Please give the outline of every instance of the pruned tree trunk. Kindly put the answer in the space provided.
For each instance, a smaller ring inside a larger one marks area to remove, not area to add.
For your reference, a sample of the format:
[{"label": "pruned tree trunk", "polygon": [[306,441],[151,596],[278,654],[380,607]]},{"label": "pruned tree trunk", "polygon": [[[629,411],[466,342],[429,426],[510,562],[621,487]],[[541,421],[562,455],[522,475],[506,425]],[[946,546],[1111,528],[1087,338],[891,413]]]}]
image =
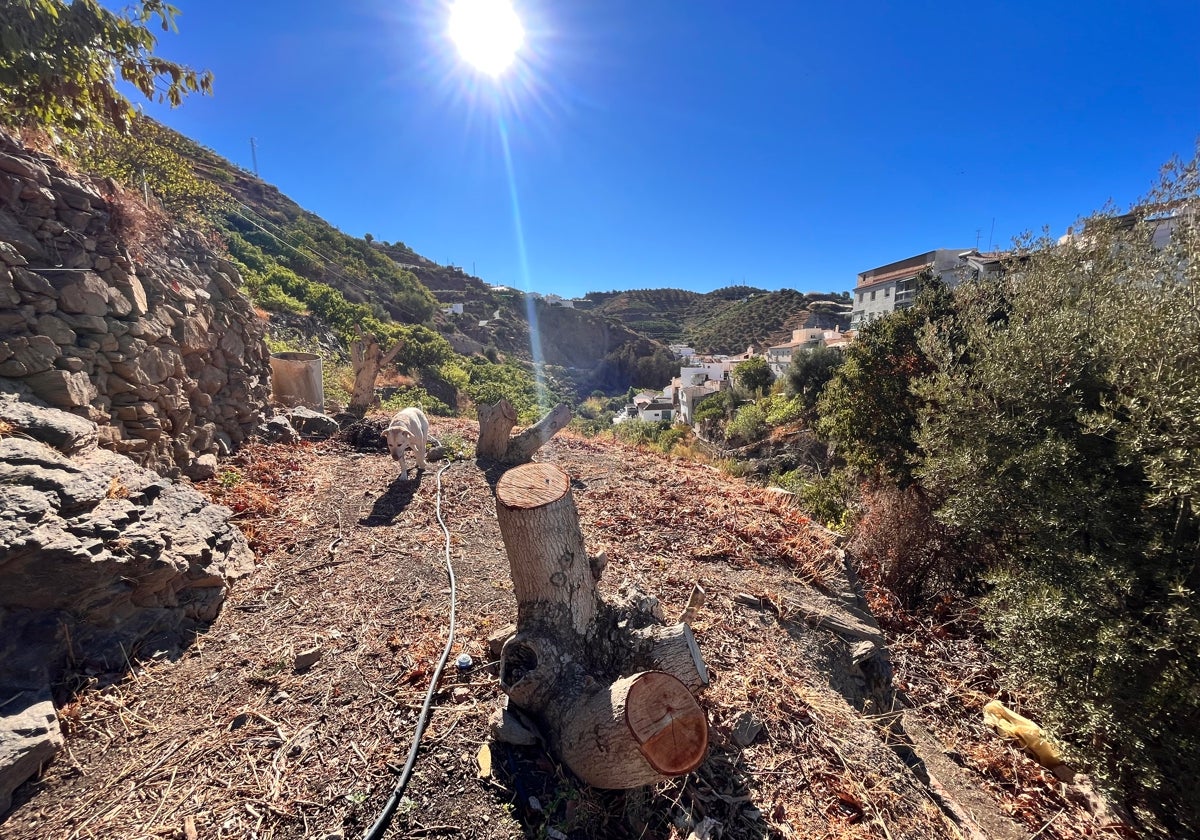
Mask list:
[{"label": "pruned tree trunk", "polygon": [[509,435],[516,422],[517,417],[515,409],[507,399],[502,398],[494,405],[480,405],[477,412],[480,429],[476,450],[477,456],[494,461],[501,461],[508,447]]},{"label": "pruned tree trunk", "polygon": [[519,464],[529,462],[536,451],[570,422],[572,416],[569,407],[563,403],[558,404],[535,424],[513,437],[508,437],[517,419],[515,409],[507,399],[503,398],[493,406],[482,405],[477,409],[480,429],[476,451],[478,456],[488,460],[509,464]]},{"label": "pruned tree trunk", "polygon": [[361,418],[373,402],[375,385],[378,376],[383,367],[392,362],[403,346],[403,341],[399,342],[385,354],[374,335],[369,333],[364,334],[356,324],[355,329],[358,339],[351,344],[352,363],[355,379],[350,403],[346,411]]},{"label": "pruned tree trunk", "polygon": [[516,634],[506,642],[501,652],[500,685],[513,703],[542,723],[551,750],[582,780],[598,787],[628,789],[691,772],[704,760],[708,740],[707,717],[693,695],[708,682],[708,672],[689,626],[652,624],[648,611],[637,608],[633,598],[624,607],[608,604],[597,595],[596,585],[602,565],[591,562],[586,553],[567,474],[555,466],[537,462],[508,470],[497,484],[497,516],[510,564],[518,610]]}]

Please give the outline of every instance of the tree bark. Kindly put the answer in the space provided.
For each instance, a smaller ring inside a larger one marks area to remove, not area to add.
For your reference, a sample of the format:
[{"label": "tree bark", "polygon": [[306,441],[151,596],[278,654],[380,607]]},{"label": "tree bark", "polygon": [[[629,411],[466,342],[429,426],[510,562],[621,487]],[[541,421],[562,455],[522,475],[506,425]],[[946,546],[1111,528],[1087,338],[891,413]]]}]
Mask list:
[{"label": "tree bark", "polygon": [[355,329],[358,339],[351,344],[352,363],[355,379],[350,402],[347,411],[361,418],[373,402],[375,383],[382,368],[393,361],[395,357],[403,346],[403,341],[399,342],[385,354],[373,334],[364,334],[356,324]]},{"label": "tree bark", "polygon": [[494,406],[482,405],[478,407],[478,417],[480,429],[476,450],[479,457],[494,461],[501,461],[508,447],[509,435],[517,419],[515,409],[507,399],[502,398]]},{"label": "tree bark", "polygon": [[503,398],[493,406],[482,405],[477,409],[480,428],[476,451],[480,458],[506,464],[520,464],[530,461],[534,453],[555,434],[569,423],[572,416],[569,407],[563,403],[558,404],[535,424],[517,435],[509,437],[517,418],[515,409],[508,400]]},{"label": "tree bark", "polygon": [[565,403],[560,403],[534,425],[515,436],[510,440],[502,459],[505,463],[522,464],[530,461],[535,451],[569,423],[572,417],[570,409]]},{"label": "tree bark", "polygon": [[707,748],[707,718],[692,694],[708,683],[708,672],[688,625],[663,626],[631,602],[619,608],[598,597],[596,566],[587,556],[567,473],[553,465],[533,462],[507,470],[496,486],[497,516],[509,560],[518,610],[517,630],[501,651],[500,684],[512,703],[528,713],[544,727],[548,745],[581,780],[599,787],[633,788],[689,772],[701,764]]}]

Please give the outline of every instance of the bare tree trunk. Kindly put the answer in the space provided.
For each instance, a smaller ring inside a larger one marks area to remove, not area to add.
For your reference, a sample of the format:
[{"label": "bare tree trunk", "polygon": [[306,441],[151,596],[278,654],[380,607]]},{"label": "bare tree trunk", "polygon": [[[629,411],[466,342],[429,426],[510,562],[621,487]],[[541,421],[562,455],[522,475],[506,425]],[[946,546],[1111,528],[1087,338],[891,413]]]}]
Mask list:
[{"label": "bare tree trunk", "polygon": [[399,342],[385,354],[373,334],[363,334],[360,328],[356,324],[355,329],[358,339],[351,344],[351,353],[355,380],[350,402],[347,411],[361,418],[373,402],[375,383],[382,368],[391,362],[403,346],[403,341]]},{"label": "bare tree trunk", "polygon": [[515,409],[507,399],[501,398],[494,406],[482,405],[478,407],[478,417],[480,429],[476,450],[479,457],[494,461],[501,461],[508,446],[509,435],[516,422],[517,417]]},{"label": "bare tree trunk", "polygon": [[492,461],[509,464],[518,464],[530,461],[534,453],[555,434],[569,423],[572,416],[569,408],[564,402],[557,405],[536,423],[515,436],[509,437],[511,431],[516,422],[516,411],[508,400],[503,398],[493,406],[482,405],[477,409],[480,429],[476,452],[479,457]]},{"label": "bare tree trunk", "polygon": [[506,642],[501,654],[500,684],[512,703],[531,714],[544,727],[550,747],[584,782],[600,787],[628,789],[694,771],[707,753],[708,720],[692,693],[708,682],[708,673],[688,625],[630,627],[648,616],[608,604],[597,596],[595,565],[587,557],[567,474],[554,465],[536,462],[509,469],[497,484],[497,515],[511,569],[518,613],[516,634]]}]

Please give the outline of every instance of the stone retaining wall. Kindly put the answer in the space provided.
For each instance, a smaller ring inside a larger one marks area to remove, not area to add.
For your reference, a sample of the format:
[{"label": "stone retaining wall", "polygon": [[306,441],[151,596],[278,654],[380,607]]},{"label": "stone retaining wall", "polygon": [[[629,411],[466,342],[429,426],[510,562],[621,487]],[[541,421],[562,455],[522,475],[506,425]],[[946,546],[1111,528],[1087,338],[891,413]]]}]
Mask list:
[{"label": "stone retaining wall", "polygon": [[241,282],[236,270],[194,233],[174,230],[150,236],[134,256],[119,229],[137,200],[122,195],[114,182],[99,183],[73,175],[50,157],[35,153],[0,131],[0,377],[14,390],[97,423],[100,446],[116,451],[164,475],[210,475],[216,454],[232,450],[258,426],[269,397],[269,355],[264,342],[265,327],[239,290]]}]

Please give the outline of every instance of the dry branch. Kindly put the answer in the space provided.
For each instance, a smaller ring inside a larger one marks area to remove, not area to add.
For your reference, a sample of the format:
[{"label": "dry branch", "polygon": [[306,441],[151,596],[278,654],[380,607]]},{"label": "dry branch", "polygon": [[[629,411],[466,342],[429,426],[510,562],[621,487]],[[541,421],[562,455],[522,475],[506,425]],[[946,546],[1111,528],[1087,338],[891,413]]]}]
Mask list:
[{"label": "dry branch", "polygon": [[476,450],[479,457],[488,460],[508,464],[519,464],[529,462],[536,451],[570,422],[572,416],[569,408],[564,402],[557,405],[536,423],[513,437],[508,437],[517,419],[516,410],[507,399],[503,398],[492,406],[483,405],[477,409],[480,428]]}]

